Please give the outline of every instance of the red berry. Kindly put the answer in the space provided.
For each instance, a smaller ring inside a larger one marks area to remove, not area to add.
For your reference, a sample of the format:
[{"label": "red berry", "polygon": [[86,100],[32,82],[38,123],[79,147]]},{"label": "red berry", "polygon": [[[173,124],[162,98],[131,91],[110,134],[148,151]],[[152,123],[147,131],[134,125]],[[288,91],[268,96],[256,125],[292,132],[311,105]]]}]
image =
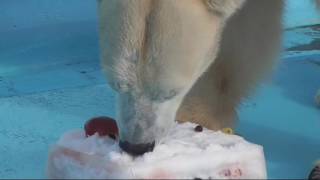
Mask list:
[{"label": "red berry", "polygon": [[114,139],[119,136],[119,131],[115,120],[111,118],[107,117],[98,117],[94,118],[90,119],[92,120],[87,121],[84,127],[87,138],[89,136],[95,135],[93,134],[98,133],[99,136],[105,136],[107,135]]}]

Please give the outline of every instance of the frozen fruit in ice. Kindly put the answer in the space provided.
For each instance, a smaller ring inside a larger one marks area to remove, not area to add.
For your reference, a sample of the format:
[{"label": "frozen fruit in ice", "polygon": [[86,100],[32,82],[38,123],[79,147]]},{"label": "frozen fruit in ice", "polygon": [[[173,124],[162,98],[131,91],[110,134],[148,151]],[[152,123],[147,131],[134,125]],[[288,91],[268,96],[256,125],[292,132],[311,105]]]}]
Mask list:
[{"label": "frozen fruit in ice", "polygon": [[193,129],[197,132],[202,132],[203,131],[203,127],[199,125],[198,125]]},{"label": "frozen fruit in ice", "polygon": [[97,118],[93,118],[86,122],[85,126],[84,127],[87,138],[89,136],[95,135],[93,134],[98,133],[99,136],[107,136],[107,135],[112,138],[115,139],[118,137],[119,133],[119,131],[115,120],[109,117],[95,117]]}]

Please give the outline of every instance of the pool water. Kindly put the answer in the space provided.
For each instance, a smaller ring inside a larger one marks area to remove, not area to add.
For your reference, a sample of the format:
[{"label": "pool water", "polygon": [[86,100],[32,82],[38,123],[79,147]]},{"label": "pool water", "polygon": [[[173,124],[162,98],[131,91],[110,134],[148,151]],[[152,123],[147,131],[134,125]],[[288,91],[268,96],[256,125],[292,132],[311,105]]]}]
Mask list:
[{"label": "pool water", "polygon": [[[82,128],[85,121],[91,117],[103,115],[115,117],[115,94],[107,84],[100,68],[95,4],[87,2],[81,3],[74,0],[68,1],[68,7],[74,6],[73,12],[69,11],[62,0],[58,0],[53,4],[48,1],[31,0],[27,3],[14,0],[3,0],[0,4],[7,7],[5,11],[0,12],[0,20],[4,20],[0,27],[1,38],[0,46],[0,178],[44,178],[48,151],[50,147],[63,132],[71,129]],[[259,87],[257,93],[244,102],[239,109],[239,119],[237,132],[250,141],[264,146],[267,163],[269,178],[306,178],[316,160],[320,158],[320,110],[314,102],[314,97],[320,86],[320,25],[313,25],[316,19],[314,15],[307,11],[305,16],[311,19],[306,25],[291,20],[287,22],[287,28],[284,35],[284,52],[272,78]],[[19,16],[14,16],[14,10],[20,11]],[[302,18],[298,12],[294,17]]]}]

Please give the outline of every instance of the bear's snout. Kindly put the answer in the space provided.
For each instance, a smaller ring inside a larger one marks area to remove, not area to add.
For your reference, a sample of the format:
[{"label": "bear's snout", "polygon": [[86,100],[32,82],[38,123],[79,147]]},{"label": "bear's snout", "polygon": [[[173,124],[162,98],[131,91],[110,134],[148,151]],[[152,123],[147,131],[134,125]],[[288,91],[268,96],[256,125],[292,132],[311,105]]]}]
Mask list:
[{"label": "bear's snout", "polygon": [[127,141],[120,141],[119,144],[120,148],[124,151],[133,156],[138,156],[143,155],[143,154],[148,152],[152,152],[155,146],[155,142],[142,144],[134,144],[130,143]]}]

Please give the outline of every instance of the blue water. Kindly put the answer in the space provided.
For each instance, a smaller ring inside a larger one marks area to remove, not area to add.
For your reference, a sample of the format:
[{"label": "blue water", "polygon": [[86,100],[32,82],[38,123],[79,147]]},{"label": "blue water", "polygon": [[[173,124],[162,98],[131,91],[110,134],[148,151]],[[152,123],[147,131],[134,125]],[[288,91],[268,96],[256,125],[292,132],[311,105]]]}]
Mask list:
[{"label": "blue water", "polygon": [[[5,7],[0,12],[0,31],[1,35],[0,50],[0,178],[43,178],[45,173],[45,166],[49,148],[63,132],[76,128],[82,128],[84,122],[91,117],[102,115],[115,116],[114,98],[115,94],[106,83],[100,68],[95,2],[89,1],[68,0],[68,4],[63,0],[28,0],[28,3],[16,0],[4,0],[0,2],[0,7]],[[320,109],[314,104],[314,96],[320,85],[320,53],[316,48],[305,50],[286,51],[282,54],[280,63],[272,78],[259,87],[257,93],[243,103],[239,110],[239,122],[237,131],[248,140],[263,145],[267,160],[268,174],[270,178],[305,178],[310,170],[315,160],[320,158]],[[296,11],[311,5],[300,3],[304,1],[293,0],[289,5],[289,11],[286,16],[286,26],[291,28],[285,32],[284,49],[307,44],[320,38],[320,32],[307,27],[303,28],[293,28],[302,25],[309,25],[319,20],[314,11]]]}]

